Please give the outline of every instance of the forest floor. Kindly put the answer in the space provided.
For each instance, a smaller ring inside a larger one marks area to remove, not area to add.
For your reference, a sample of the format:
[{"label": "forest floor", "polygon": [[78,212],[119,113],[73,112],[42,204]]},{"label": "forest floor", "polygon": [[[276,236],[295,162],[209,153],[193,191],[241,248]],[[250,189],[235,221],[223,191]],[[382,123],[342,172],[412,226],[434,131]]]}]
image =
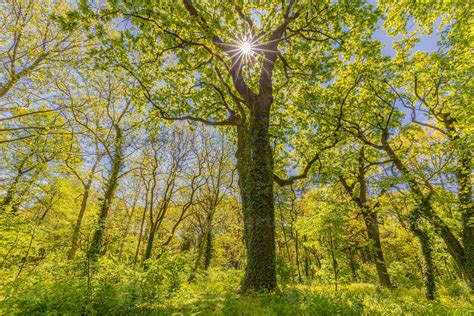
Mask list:
[{"label": "forest floor", "polygon": [[108,272],[95,280],[96,284],[92,293],[84,291],[83,285],[74,284],[74,278],[51,281],[41,280],[37,283],[24,283],[15,290],[15,294],[6,297],[4,293],[0,305],[0,314],[11,315],[15,314],[82,315],[231,315],[456,315],[474,315],[474,296],[461,286],[439,288],[437,300],[431,302],[425,299],[421,288],[410,289],[399,288],[392,290],[383,289],[372,284],[361,283],[341,284],[336,291],[334,285],[284,285],[273,293],[258,293],[240,297],[236,292],[241,275],[241,271],[229,270],[212,270],[208,273],[202,273],[196,277],[194,281],[165,282],[159,287],[152,287],[164,280],[161,276],[153,281],[146,277],[140,285],[136,275],[131,275],[115,270],[122,279],[117,279]]},{"label": "forest floor", "polygon": [[[215,279],[186,285],[164,306],[148,309],[151,313],[175,314],[173,313],[188,315],[196,314],[209,315],[474,315],[474,296],[462,291],[451,290],[443,288],[439,292],[438,298],[432,302],[427,300],[422,289],[405,289],[385,290],[372,284],[356,283],[345,285],[339,285],[337,292],[333,285],[314,286],[308,285],[288,285],[271,294],[266,293],[240,296],[235,293],[235,287],[221,279]],[[145,306],[144,311],[148,310]]]}]

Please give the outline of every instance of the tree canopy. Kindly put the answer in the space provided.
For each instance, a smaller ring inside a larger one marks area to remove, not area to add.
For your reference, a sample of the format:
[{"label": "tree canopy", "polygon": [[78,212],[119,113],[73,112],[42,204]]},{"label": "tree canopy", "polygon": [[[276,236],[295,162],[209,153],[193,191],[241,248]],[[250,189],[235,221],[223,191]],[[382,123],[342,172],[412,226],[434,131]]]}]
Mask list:
[{"label": "tree canopy", "polygon": [[[66,1],[2,0],[0,7],[0,155],[0,196],[1,274],[0,310],[15,313],[143,313],[204,312],[251,314],[245,304],[254,304],[258,314],[320,313],[426,313],[471,312],[474,286],[474,207],[472,199],[472,157],[473,141],[471,5],[464,1],[224,1],[181,0],[177,1]],[[425,297],[418,307],[410,306],[412,288],[423,288]],[[375,284],[386,296],[372,305],[366,299],[376,296]],[[264,303],[269,295],[278,307]],[[225,305],[213,306],[211,296]],[[462,297],[466,304],[450,304]],[[434,49],[424,49],[427,40]],[[194,299],[195,309],[186,304]]]}]

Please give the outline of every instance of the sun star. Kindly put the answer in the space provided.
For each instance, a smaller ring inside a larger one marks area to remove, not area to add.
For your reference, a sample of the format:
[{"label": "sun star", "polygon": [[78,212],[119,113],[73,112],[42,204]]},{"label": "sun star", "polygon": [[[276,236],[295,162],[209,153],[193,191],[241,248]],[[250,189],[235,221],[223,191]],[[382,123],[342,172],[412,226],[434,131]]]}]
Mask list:
[{"label": "sun star", "polygon": [[241,52],[246,55],[247,55],[251,54],[252,50],[252,46],[250,42],[246,41],[243,41],[240,47]]}]

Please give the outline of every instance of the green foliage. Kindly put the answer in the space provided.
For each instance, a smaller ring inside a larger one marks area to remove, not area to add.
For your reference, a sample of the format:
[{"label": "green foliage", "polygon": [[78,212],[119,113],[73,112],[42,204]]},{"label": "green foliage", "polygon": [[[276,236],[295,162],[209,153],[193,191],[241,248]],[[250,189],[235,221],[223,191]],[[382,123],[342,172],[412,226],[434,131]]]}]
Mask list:
[{"label": "green foliage", "polygon": [[[387,315],[413,314],[418,315],[465,315],[474,312],[473,297],[458,283],[443,289],[438,301],[430,302],[425,299],[421,290],[400,288],[392,291],[361,283],[342,286],[336,292],[332,286],[291,285],[273,293],[255,293],[242,297],[234,293],[242,274],[238,271],[232,270],[213,269],[204,274],[199,274],[194,282],[188,283],[184,277],[191,267],[185,262],[190,258],[172,255],[161,258],[161,263],[154,261],[149,263],[149,269],[142,271],[132,270],[122,265],[117,265],[110,261],[102,262],[99,273],[91,280],[77,272],[80,267],[56,262],[35,273],[36,277],[28,284],[23,284],[14,292],[4,292],[0,311],[9,314],[129,314],[150,314],[169,315],[173,314],[240,315],[350,315],[358,314]],[[64,273],[70,276],[66,281],[63,277]]]},{"label": "green foliage", "polygon": [[[267,1],[141,0],[75,1],[0,0],[0,241],[0,314],[219,314],[232,315],[473,314],[474,230],[472,191],[473,110],[472,101],[472,5],[466,1],[406,0],[366,1]],[[374,38],[378,31],[397,37],[393,39],[394,57],[382,56],[383,43]],[[422,36],[438,36],[437,52],[416,51]],[[246,56],[238,42],[253,33],[252,53]],[[433,301],[425,300],[423,287],[438,290]],[[253,292],[253,289],[277,287],[273,292]]]},{"label": "green foliage", "polygon": [[[105,259],[101,261],[96,271],[92,271],[92,263],[85,260],[79,260],[74,265],[67,261],[58,260],[42,264],[40,268],[30,271],[26,280],[5,278],[2,283],[3,291],[0,295],[2,299],[0,311],[16,314],[23,314],[27,313],[40,314],[46,313],[59,314],[69,313],[76,314],[90,313],[95,314],[113,314],[144,309],[150,306],[155,306],[155,302],[164,302],[180,290],[190,271],[189,256],[164,254],[159,260],[149,260],[146,270],[134,270],[127,266]],[[5,269],[1,271],[4,276],[15,274],[15,269],[9,270]]]}]

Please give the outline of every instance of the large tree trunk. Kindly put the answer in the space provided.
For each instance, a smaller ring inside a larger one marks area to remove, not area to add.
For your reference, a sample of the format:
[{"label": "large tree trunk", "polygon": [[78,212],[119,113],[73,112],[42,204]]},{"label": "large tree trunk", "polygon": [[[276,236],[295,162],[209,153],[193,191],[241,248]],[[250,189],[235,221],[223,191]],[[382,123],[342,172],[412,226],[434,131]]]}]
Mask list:
[{"label": "large tree trunk", "polygon": [[105,186],[105,191],[98,215],[98,225],[95,231],[88,253],[89,260],[97,261],[102,249],[103,239],[105,231],[106,223],[111,204],[115,194],[115,191],[118,185],[119,175],[123,159],[123,140],[122,131],[119,126],[115,125],[116,137],[114,147],[114,153],[112,161],[110,176]]},{"label": "large tree trunk", "polygon": [[238,163],[237,163],[243,206],[245,240],[247,251],[247,264],[241,290],[245,293],[251,290],[273,290],[276,286],[275,242],[274,219],[273,176],[273,157],[268,135],[269,121],[269,112],[254,104],[250,117],[250,130],[239,133],[239,136],[245,135],[244,139],[239,138],[239,147],[237,155]]}]

